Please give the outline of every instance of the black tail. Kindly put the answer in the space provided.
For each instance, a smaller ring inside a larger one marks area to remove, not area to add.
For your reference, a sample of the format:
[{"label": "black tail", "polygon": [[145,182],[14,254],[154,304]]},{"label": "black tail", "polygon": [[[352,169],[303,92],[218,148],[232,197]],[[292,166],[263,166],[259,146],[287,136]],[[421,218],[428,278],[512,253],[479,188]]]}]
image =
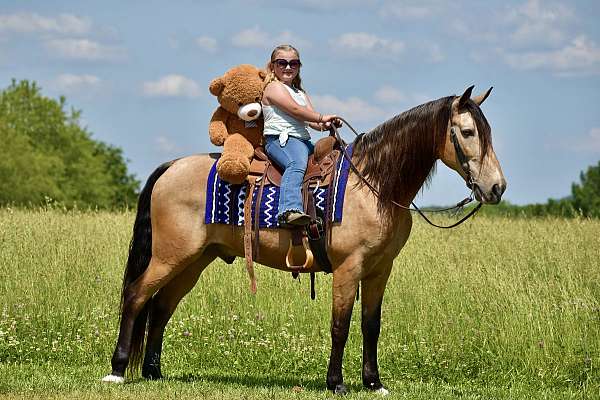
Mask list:
[{"label": "black tail", "polygon": [[[123,279],[120,308],[120,315],[122,316],[127,287],[138,278],[148,267],[152,254],[151,199],[152,191],[156,182],[168,168],[172,165],[174,161],[170,161],[161,165],[151,174],[139,196],[136,218],[133,229],[133,235],[130,244],[128,257]],[[138,369],[141,364],[143,356],[146,328],[151,301],[150,299],[145,305],[138,315],[135,321],[132,336],[131,349],[128,369],[131,373]]]}]

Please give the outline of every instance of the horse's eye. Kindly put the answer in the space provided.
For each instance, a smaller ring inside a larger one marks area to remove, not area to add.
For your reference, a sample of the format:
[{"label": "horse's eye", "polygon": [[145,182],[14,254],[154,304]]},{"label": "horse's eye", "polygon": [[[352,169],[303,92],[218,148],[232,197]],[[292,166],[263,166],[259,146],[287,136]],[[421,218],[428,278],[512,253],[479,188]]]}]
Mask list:
[{"label": "horse's eye", "polygon": [[474,136],[474,134],[473,130],[469,129],[463,129],[465,130],[460,130],[464,138]]}]

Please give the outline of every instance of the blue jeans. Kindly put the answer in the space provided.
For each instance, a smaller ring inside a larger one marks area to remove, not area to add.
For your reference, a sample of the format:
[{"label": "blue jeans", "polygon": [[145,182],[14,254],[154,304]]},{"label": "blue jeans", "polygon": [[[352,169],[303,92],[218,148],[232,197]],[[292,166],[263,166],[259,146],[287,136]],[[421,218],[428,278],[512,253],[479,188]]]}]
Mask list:
[{"label": "blue jeans", "polygon": [[269,156],[278,166],[284,170],[281,183],[278,207],[278,215],[282,215],[286,211],[294,210],[303,212],[303,204],[301,192],[301,187],[305,171],[306,171],[309,155],[313,153],[314,147],[312,143],[308,140],[303,140],[293,137],[289,137],[286,145],[282,147],[279,142],[279,137],[274,135],[265,135],[265,148],[266,152]]}]

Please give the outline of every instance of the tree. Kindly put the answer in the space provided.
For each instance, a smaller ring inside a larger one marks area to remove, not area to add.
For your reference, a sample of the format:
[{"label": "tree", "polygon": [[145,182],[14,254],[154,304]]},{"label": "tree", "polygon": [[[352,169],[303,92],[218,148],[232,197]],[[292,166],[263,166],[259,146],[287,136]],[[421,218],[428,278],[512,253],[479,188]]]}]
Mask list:
[{"label": "tree", "polygon": [[88,131],[80,126],[79,118],[82,112],[75,110],[65,111],[65,98],[61,97],[58,101],[42,96],[39,88],[34,82],[13,80],[12,84],[0,94],[0,138],[2,145],[0,152],[0,203],[35,204],[49,197],[68,206],[77,205],[88,207],[112,208],[135,204],[139,183],[127,170],[127,166],[120,149],[93,139]]},{"label": "tree", "polygon": [[572,198],[573,206],[583,214],[581,215],[592,217],[600,217],[600,160],[597,165],[589,167],[586,172],[581,172],[580,176],[581,184],[574,183],[572,186]]}]

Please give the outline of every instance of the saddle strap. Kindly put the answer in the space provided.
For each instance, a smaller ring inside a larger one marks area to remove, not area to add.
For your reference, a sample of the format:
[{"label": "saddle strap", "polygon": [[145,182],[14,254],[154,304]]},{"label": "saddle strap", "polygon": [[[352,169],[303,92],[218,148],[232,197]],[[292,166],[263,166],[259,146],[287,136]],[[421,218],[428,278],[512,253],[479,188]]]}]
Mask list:
[{"label": "saddle strap", "polygon": [[252,198],[254,187],[253,183],[248,182],[247,186],[246,197],[244,204],[244,250],[247,270],[250,280],[250,289],[252,294],[256,294],[257,288],[253,265],[253,258],[252,253],[253,249],[252,242]]},{"label": "saddle strap", "polygon": [[253,227],[254,233],[254,242],[253,244],[254,258],[259,258],[259,244],[260,224],[259,226],[260,218],[260,207],[262,199],[263,191],[267,177],[267,172],[270,162],[267,160],[265,169],[260,179],[259,189],[258,190],[254,210],[254,223]]}]

